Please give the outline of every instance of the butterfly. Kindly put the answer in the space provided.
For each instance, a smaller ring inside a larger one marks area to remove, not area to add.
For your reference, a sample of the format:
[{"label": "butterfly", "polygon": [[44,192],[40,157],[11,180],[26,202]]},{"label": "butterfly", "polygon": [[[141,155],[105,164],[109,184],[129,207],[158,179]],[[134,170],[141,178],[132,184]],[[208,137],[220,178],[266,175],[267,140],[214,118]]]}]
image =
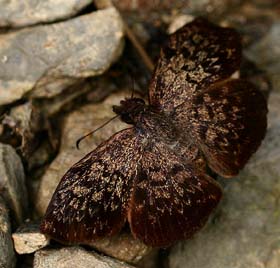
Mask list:
[{"label": "butterfly", "polygon": [[122,100],[118,106],[113,106],[113,110],[123,122],[133,125],[115,134],[71,167],[62,178],[54,193],[40,227],[42,232],[59,241],[66,243],[75,243],[86,244],[95,240],[117,234],[127,222],[134,237],[153,247],[166,247],[178,240],[190,238],[204,226],[209,216],[222,197],[222,190],[218,183],[206,173],[207,166],[216,173],[227,178],[236,176],[259,146],[266,132],[267,105],[262,93],[246,80],[232,78],[233,74],[239,70],[242,50],[240,38],[236,31],[230,28],[223,28],[215,25],[202,18],[197,18],[171,35],[163,46],[149,86],[149,102],[134,97]]}]

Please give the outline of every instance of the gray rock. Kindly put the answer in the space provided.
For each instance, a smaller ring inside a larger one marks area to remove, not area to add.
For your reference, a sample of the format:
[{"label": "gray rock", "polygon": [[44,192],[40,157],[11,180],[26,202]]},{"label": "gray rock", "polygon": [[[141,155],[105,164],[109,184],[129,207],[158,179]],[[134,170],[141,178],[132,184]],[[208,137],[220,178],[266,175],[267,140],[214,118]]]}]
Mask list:
[{"label": "gray rock", "polygon": [[57,95],[64,89],[70,86],[79,79],[99,75],[106,71],[109,67],[118,57],[121,53],[123,46],[123,26],[122,21],[117,11],[113,8],[98,11],[63,22],[47,25],[34,27],[6,34],[0,35],[0,96],[1,94],[0,104],[6,104],[19,99],[33,88],[30,97],[51,97]]},{"label": "gray rock", "polygon": [[34,107],[29,101],[25,103],[14,107],[10,109],[9,113],[4,114],[3,119],[1,123],[3,125],[3,129],[6,129],[6,134],[4,130],[0,135],[5,137],[9,140],[17,140],[13,144],[17,144],[20,148],[21,154],[23,157],[28,159],[30,155],[38,145],[39,140],[35,135],[37,131],[44,129],[45,124],[43,119],[38,108]]},{"label": "gray rock", "polygon": [[33,268],[54,268],[52,267],[61,268],[65,267],[70,268],[85,268],[83,267],[92,268],[132,268],[133,266],[120,262],[110,258],[98,255],[94,252],[90,252],[78,247],[70,247],[66,248],[47,250],[41,250],[35,253],[34,264]]},{"label": "gray rock", "polygon": [[13,148],[9,145],[3,144],[0,143],[0,184],[1,194],[8,206],[11,211],[13,217],[18,223],[22,222],[27,211],[28,204],[26,187],[25,184],[25,176],[23,167],[20,159]]},{"label": "gray rock", "polygon": [[15,252],[14,254],[13,244],[11,236],[11,228],[8,213],[8,211],[4,203],[4,200],[3,200],[0,195],[0,267],[3,268],[11,268],[15,266],[16,261]]},{"label": "gray rock", "polygon": [[194,14],[206,16],[206,15],[212,19],[216,19],[220,17],[226,13],[229,10],[236,8],[242,2],[239,0],[198,0],[200,1],[195,0],[191,0],[186,2],[187,3],[186,7],[186,11],[190,13],[190,14]]},{"label": "gray rock", "polygon": [[214,217],[212,222],[208,224],[206,228],[196,235],[194,239],[183,242],[174,247],[171,252],[169,259],[169,268],[225,268],[249,268],[247,267],[274,268],[279,267],[280,259],[280,208],[279,204],[280,188],[280,139],[280,112],[279,108],[280,98],[280,93],[272,93],[269,100],[268,130],[266,137],[258,151],[246,166],[239,176],[230,180],[220,179],[224,186],[224,197]]},{"label": "gray rock", "polygon": [[273,24],[266,36],[251,46],[246,50],[245,49],[245,54],[248,58],[257,63],[259,67],[263,68],[267,73],[271,79],[274,89],[280,91],[280,33],[280,20],[279,20]]},{"label": "gray rock", "polygon": [[16,232],[12,234],[12,236],[14,244],[15,251],[19,254],[29,254],[34,252],[48,245],[49,244],[49,240],[44,234],[40,233],[38,224],[25,224],[16,230]]},{"label": "gray rock", "polygon": [[14,0],[0,0],[0,27],[20,27],[34,24],[44,22],[51,22],[55,20],[67,18],[76,14],[92,2],[89,0],[70,0],[66,1],[62,0],[28,0],[19,2]]}]

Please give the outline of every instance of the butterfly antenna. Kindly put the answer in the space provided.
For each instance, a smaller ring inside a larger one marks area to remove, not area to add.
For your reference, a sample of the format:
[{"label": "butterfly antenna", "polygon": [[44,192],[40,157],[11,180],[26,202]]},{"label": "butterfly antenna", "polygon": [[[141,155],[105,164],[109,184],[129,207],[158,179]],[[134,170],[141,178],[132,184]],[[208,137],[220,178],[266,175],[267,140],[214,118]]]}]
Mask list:
[{"label": "butterfly antenna", "polygon": [[119,116],[120,115],[117,115],[113,117],[100,126],[96,129],[79,138],[76,142],[76,148],[79,149],[79,145],[82,140],[89,136],[93,134],[105,126]]}]

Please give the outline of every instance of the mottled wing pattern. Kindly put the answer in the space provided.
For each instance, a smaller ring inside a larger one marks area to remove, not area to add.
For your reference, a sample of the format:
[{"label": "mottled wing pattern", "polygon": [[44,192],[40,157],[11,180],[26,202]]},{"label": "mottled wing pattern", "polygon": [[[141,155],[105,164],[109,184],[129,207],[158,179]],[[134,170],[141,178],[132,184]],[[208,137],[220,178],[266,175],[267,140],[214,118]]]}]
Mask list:
[{"label": "mottled wing pattern", "polygon": [[221,190],[217,183],[211,178],[200,172],[190,164],[184,164],[181,157],[163,143],[157,142],[146,146],[143,152],[143,156],[139,165],[136,179],[134,184],[128,216],[131,230],[135,237],[141,240],[148,245],[159,247],[165,247],[180,239],[191,237],[194,233],[204,225],[209,215],[218,203],[222,195]]},{"label": "mottled wing pattern", "polygon": [[163,47],[149,88],[149,92],[150,104],[166,112],[171,111],[177,106],[184,102],[189,101],[193,95],[215,82],[220,81],[229,77],[239,69],[241,58],[241,44],[239,35],[233,29],[218,27],[204,19],[199,18],[186,25],[170,36],[167,42]]},{"label": "mottled wing pattern", "polygon": [[94,239],[112,235],[119,231],[127,219],[127,211],[130,194],[132,187],[132,182],[135,176],[137,162],[141,154],[141,148],[139,138],[135,133],[134,128],[121,131],[117,133],[90,153],[69,169],[60,182],[53,196],[41,225],[41,231],[46,234],[59,241],[71,243],[85,243]]},{"label": "mottled wing pattern", "polygon": [[212,170],[225,177],[231,177],[237,175],[238,171],[243,168],[248,159],[257,149],[265,135],[267,121],[266,120],[267,109],[265,100],[262,94],[249,82],[242,80],[230,80],[215,84],[199,94],[193,97],[192,102],[187,102],[176,108],[174,115],[174,121],[180,126],[184,126],[186,133],[194,140],[205,156],[208,163]]}]

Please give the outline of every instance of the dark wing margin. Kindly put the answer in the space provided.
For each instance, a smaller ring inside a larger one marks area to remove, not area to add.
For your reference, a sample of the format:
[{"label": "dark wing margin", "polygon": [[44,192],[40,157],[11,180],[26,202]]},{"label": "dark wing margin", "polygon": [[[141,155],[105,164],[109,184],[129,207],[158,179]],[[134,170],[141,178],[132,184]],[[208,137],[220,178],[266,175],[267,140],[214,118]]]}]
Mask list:
[{"label": "dark wing margin", "polygon": [[222,194],[220,187],[213,179],[198,171],[190,165],[185,165],[178,156],[164,145],[157,143],[145,148],[134,185],[128,215],[128,219],[132,233],[137,238],[141,240],[146,244],[155,247],[166,247],[178,240],[191,237],[194,233],[204,225],[213,209],[217,206]]},{"label": "dark wing margin", "polygon": [[239,79],[234,80],[229,80],[215,84],[194,97],[191,102],[186,103],[176,108],[174,115],[175,121],[178,126],[184,126],[186,131],[192,138],[205,156],[207,162],[211,169],[220,175],[226,177],[232,177],[237,175],[240,169],[242,169],[252,154],[256,151],[265,135],[267,124],[267,106],[266,101],[263,95],[254,85],[247,81]]},{"label": "dark wing margin", "polygon": [[141,149],[138,136],[136,136],[134,128],[130,128],[117,133],[86,156],[68,170],[61,180],[56,190],[48,207],[40,228],[42,232],[50,236],[54,239],[66,243],[85,243],[95,239],[113,235],[120,231],[127,218],[127,211],[133,179],[135,178],[137,161],[141,155],[140,151]]},{"label": "dark wing margin", "polygon": [[225,28],[219,27],[202,18],[198,18],[187,24],[171,35],[163,47],[149,87],[149,94],[150,104],[168,112],[172,110],[183,102],[187,101],[195,94],[213,83],[229,78],[235,71],[239,70],[241,59],[241,52],[242,50],[240,37],[236,31],[230,28]]}]

